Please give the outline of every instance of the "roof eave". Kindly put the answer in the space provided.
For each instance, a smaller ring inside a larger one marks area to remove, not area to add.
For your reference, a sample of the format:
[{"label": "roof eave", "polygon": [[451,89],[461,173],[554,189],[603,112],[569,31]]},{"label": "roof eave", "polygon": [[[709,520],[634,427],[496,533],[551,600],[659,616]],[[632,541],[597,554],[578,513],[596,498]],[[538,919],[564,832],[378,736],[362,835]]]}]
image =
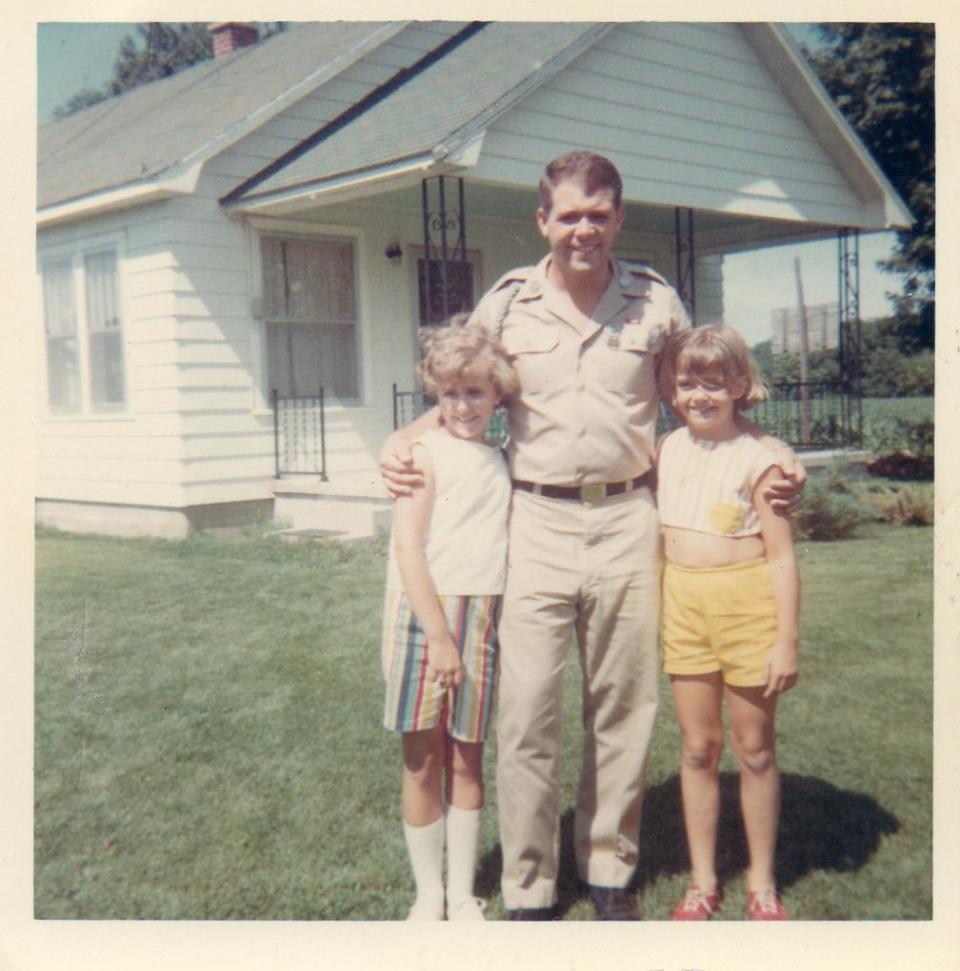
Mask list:
[{"label": "roof eave", "polygon": [[109,212],[148,204],[179,196],[190,195],[195,192],[202,168],[202,162],[196,162],[190,165],[181,165],[141,181],[95,192],[79,197],[39,207],[36,221],[39,229],[58,224],[87,218]]},{"label": "roof eave", "polygon": [[915,221],[906,205],[835,104],[796,45],[781,26],[771,23],[741,23],[740,27],[764,64],[779,82],[781,88],[864,201],[866,208],[875,209],[879,203],[882,207],[884,229],[907,228]]},{"label": "roof eave", "polygon": [[369,168],[350,171],[299,185],[260,194],[251,193],[222,206],[230,215],[285,215],[311,205],[322,205],[347,201],[417,183],[422,178],[448,171],[453,167],[447,162],[438,160],[431,151]]}]

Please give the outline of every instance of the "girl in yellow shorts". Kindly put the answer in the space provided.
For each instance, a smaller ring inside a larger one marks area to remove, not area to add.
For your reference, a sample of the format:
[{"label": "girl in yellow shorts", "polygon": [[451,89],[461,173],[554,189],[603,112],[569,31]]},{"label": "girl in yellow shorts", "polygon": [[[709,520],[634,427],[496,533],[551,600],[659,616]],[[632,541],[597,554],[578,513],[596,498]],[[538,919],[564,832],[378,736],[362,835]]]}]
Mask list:
[{"label": "girl in yellow shorts", "polygon": [[783,476],[772,455],[739,421],[740,412],[767,396],[743,339],[729,327],[705,326],[677,335],[665,350],[661,373],[662,394],[685,424],[658,443],[658,498],[666,559],[663,596],[664,668],[670,676],[682,737],[681,789],[692,875],[689,889],[672,914],[675,920],[709,920],[722,901],[714,863],[719,809],[719,762],[723,744],[722,702],[725,695],[729,711],[731,741],[740,765],[740,797],[749,854],[748,918],[758,920],[787,919],[774,880],[774,857],[779,811],[780,782],[775,754],[774,719],[778,696],[797,683],[799,581],[789,521],[773,512],[763,493],[766,483]]}]

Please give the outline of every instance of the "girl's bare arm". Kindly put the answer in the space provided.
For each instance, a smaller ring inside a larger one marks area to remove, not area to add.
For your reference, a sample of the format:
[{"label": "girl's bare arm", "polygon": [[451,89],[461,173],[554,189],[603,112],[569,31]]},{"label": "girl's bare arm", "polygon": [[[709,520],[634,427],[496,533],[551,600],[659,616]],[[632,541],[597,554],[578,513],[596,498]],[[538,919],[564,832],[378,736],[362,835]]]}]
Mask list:
[{"label": "girl's bare arm", "polygon": [[393,542],[398,566],[408,600],[427,637],[428,677],[449,686],[459,685],[463,678],[463,669],[459,653],[452,637],[438,598],[435,585],[428,568],[424,548],[428,533],[435,492],[435,476],[429,454],[422,446],[414,445],[411,455],[423,474],[422,484],[411,488],[409,493],[396,499],[393,514]]},{"label": "girl's bare arm", "polygon": [[782,469],[772,465],[755,486],[753,499],[760,521],[766,559],[770,563],[778,621],[777,637],[765,664],[766,697],[786,691],[798,682],[797,652],[799,620],[800,585],[790,522],[775,512],[764,493],[770,481],[782,476]]}]

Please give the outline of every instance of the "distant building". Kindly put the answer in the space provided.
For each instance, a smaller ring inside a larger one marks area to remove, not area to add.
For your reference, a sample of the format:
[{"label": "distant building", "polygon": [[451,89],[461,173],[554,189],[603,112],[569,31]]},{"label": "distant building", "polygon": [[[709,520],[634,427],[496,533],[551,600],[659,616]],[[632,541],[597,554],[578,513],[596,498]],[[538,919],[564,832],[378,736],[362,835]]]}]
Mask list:
[{"label": "distant building", "polygon": [[[808,348],[811,351],[834,348],[838,347],[839,322],[839,307],[837,301],[818,305],[808,306],[806,310],[808,337]],[[800,349],[800,321],[798,309],[794,308],[779,308],[772,311],[772,339],[771,350],[773,354],[792,352],[797,353]]]}]

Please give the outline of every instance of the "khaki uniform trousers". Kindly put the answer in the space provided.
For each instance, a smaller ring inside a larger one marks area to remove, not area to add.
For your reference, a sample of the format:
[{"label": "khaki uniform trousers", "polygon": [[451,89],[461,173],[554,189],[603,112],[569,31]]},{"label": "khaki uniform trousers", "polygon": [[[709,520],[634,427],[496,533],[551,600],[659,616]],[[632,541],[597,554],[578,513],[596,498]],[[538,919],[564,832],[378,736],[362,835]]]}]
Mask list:
[{"label": "khaki uniform trousers", "polygon": [[653,499],[647,487],[595,503],[550,499],[520,491],[513,493],[510,522],[508,574],[500,626],[497,792],[503,859],[502,892],[507,909],[546,907],[555,903],[559,850],[560,772],[563,722],[562,695],[565,665],[575,633],[583,676],[582,714],[584,733],[581,775],[575,818],[575,846],[580,877],[595,886],[622,887],[628,883],[637,865],[643,782],[657,707],[659,579],[659,521]]}]

